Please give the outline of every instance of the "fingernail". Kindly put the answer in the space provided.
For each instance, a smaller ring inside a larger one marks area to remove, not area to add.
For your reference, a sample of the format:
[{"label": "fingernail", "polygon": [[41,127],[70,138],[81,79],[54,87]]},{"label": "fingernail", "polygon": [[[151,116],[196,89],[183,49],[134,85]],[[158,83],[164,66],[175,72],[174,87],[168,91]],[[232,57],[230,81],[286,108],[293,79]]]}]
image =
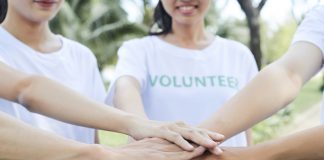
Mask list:
[{"label": "fingernail", "polygon": [[192,145],[188,144],[187,147],[188,150],[191,151],[195,149]]},{"label": "fingernail", "polygon": [[217,143],[209,139],[207,139],[207,143],[211,145],[217,145]]},{"label": "fingernail", "polygon": [[217,155],[221,155],[223,152],[220,148],[216,147],[215,150],[215,154]]},{"label": "fingernail", "polygon": [[224,135],[220,135],[220,139],[224,139],[226,137]]}]

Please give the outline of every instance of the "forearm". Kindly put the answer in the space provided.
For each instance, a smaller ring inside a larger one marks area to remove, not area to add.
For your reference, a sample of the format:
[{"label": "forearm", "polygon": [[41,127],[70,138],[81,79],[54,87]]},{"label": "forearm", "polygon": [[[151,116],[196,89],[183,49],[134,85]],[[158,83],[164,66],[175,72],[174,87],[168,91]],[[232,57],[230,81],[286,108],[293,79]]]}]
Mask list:
[{"label": "forearm", "polygon": [[128,129],[134,125],[132,122],[139,118],[129,114],[125,113],[114,108],[105,106],[104,104],[98,103],[67,88],[52,80],[41,76],[29,75],[11,68],[5,65],[0,62],[0,72],[3,76],[0,80],[0,97],[8,100],[17,102],[25,106],[28,110],[48,116],[66,122],[88,127],[119,132],[127,134],[129,133]]},{"label": "forearm", "polygon": [[89,99],[53,81],[43,77],[37,76],[31,76],[26,78],[21,81],[19,86],[21,86],[17,95],[18,102],[22,104],[27,107],[30,111],[38,113],[61,120],[66,122],[88,127],[119,132],[127,134],[130,132],[128,130],[132,124],[132,121],[138,118],[134,116],[118,110],[114,108],[106,106],[102,104]]},{"label": "forearm", "polygon": [[113,100],[114,106],[122,110],[139,116],[143,118],[148,118],[144,110],[144,106],[142,102],[140,87],[140,85],[136,79],[130,76],[125,76],[121,77],[116,81],[114,94],[114,98]]},{"label": "forearm", "polygon": [[13,160],[45,160],[43,159],[52,160],[82,160],[88,158],[90,151],[86,151],[87,145],[67,140],[64,139],[43,131],[33,128],[6,115],[0,112],[0,148],[0,159]]},{"label": "forearm", "polygon": [[[217,112],[200,126],[211,130],[216,131],[223,134],[228,138],[232,136],[249,128],[256,123],[270,116],[285,106],[293,100],[302,84],[300,81],[291,78],[289,71],[284,69],[279,66],[272,65],[260,72],[260,74],[253,80],[248,85],[229,101]],[[235,123],[232,122],[235,118]]]},{"label": "forearm", "polygon": [[[323,139],[324,132],[324,126],[320,126],[315,128],[314,128],[297,133],[290,136],[284,137],[274,141],[263,144],[259,146],[260,151],[261,155],[263,153],[272,152],[266,160],[324,160],[324,137]],[[267,146],[267,149],[261,146]]]},{"label": "forearm", "polygon": [[245,131],[247,143],[248,146],[252,146],[253,145],[253,141],[252,128],[249,129]]},{"label": "forearm", "polygon": [[[240,91],[211,118],[209,120],[202,124],[202,126],[224,134],[228,138],[250,127],[260,121],[268,117],[282,108],[292,101],[297,95],[301,87],[322,68],[323,57],[320,49],[312,44],[305,42],[298,42],[292,46],[284,56],[264,69],[245,87]],[[235,119],[235,123],[231,122]]]}]

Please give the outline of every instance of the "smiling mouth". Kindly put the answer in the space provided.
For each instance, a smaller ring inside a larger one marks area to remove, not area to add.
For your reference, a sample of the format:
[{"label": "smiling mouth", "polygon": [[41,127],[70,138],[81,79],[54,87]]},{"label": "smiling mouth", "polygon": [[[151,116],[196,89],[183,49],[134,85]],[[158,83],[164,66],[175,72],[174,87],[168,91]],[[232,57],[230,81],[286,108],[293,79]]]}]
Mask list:
[{"label": "smiling mouth", "polygon": [[183,5],[185,6],[180,6],[176,7],[176,9],[183,13],[188,13],[188,14],[192,12],[199,7],[197,6],[199,5]]}]

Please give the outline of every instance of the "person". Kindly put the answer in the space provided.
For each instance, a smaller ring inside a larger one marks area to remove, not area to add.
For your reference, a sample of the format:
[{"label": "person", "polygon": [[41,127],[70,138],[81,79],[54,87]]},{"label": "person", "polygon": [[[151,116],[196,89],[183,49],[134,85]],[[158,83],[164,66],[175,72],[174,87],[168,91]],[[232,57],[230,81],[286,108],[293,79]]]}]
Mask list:
[{"label": "person", "polygon": [[[49,20],[55,16],[64,0],[58,0],[54,1],[50,0],[23,0],[0,0],[1,7],[5,6],[9,11],[1,10],[1,17],[5,18],[0,28],[0,44],[1,88],[0,111],[10,115],[24,122],[33,126],[59,135],[63,137],[85,143],[94,143],[94,132],[93,128],[116,131],[132,135],[137,139],[141,139],[149,137],[157,137],[166,139],[177,144],[184,149],[189,151],[195,148],[184,139],[192,140],[194,142],[207,148],[215,148],[217,143],[212,140],[219,141],[219,135],[213,132],[188,126],[186,124],[173,122],[167,123],[139,120],[132,120],[134,116],[129,116],[116,110],[112,110],[99,103],[94,103],[88,99],[80,100],[85,97],[76,96],[71,93],[63,93],[66,91],[54,84],[57,88],[51,88],[46,80],[36,76],[39,75],[45,76],[70,88],[91,99],[102,102],[104,93],[104,89],[97,66],[96,60],[90,50],[81,44],[52,33],[49,27]],[[34,75],[30,77],[23,76],[22,72]],[[77,125],[72,125],[61,121],[69,122]],[[200,136],[207,134],[211,137],[206,137]],[[17,75],[16,70],[22,71]],[[8,69],[8,66],[17,70]],[[119,120],[122,116],[125,120]],[[56,119],[48,118],[47,116],[52,117]]]},{"label": "person", "polygon": [[[176,130],[176,126],[164,123],[164,124],[146,120],[138,117],[115,109],[111,107],[107,107],[102,104],[85,97],[71,89],[65,87],[56,82],[45,77],[34,75],[29,75],[13,69],[2,63],[0,57],[0,93],[0,97],[23,104],[28,110],[45,115],[67,122],[80,125],[124,133],[140,139],[151,137],[159,137],[164,138],[175,135],[170,130]],[[0,144],[0,159],[14,160],[18,160],[22,159],[27,160],[49,159],[70,160],[76,159],[97,160],[112,159],[117,160],[132,159],[136,160],[151,159],[163,160],[167,158],[177,160],[188,160],[201,154],[205,151],[205,147],[198,147],[191,151],[184,151],[170,142],[159,139],[146,139],[133,144],[114,149],[105,147],[97,144],[88,144],[66,139],[62,137],[46,131],[32,127],[5,113],[0,112]],[[184,129],[182,125],[178,130]],[[166,128],[162,131],[160,128]],[[179,146],[186,145],[185,143]]]},{"label": "person", "polygon": [[[208,32],[204,24],[204,17],[212,1],[208,0],[160,0],[155,10],[154,17],[154,22],[159,26],[159,30],[150,32],[150,35],[140,39],[136,39],[125,42],[118,51],[119,59],[116,68],[116,77],[112,82],[106,99],[106,103],[128,112],[133,113],[149,119],[164,121],[182,120],[192,125],[197,125],[205,120],[239,90],[258,72],[256,64],[252,54],[247,47],[237,42],[216,36]],[[247,142],[245,134],[243,132],[223,143],[226,146],[246,146]],[[211,124],[212,127],[217,124]],[[235,121],[236,117],[231,120]]]},{"label": "person", "polygon": [[[7,12],[1,11],[4,19],[0,27],[0,56],[7,65],[21,71],[31,74],[43,75],[55,80],[99,102],[103,102],[106,95],[104,85],[99,73],[96,60],[91,51],[86,47],[74,41],[67,39],[62,36],[53,34],[49,27],[49,20],[53,18],[59,10],[63,1],[62,0],[52,1],[38,0],[40,1],[26,0],[23,1],[19,0],[1,0],[1,6],[5,6],[4,3],[7,3]],[[18,104],[0,98],[0,110],[36,127],[58,134],[67,138],[86,143],[95,143],[96,134],[94,129],[68,124],[40,115],[31,113],[23,107]]]},{"label": "person", "polygon": [[[324,5],[319,5],[309,11],[295,33],[292,44],[285,55],[265,68],[241,91],[223,106],[221,110],[215,114],[214,119],[205,122],[203,125],[216,124],[214,128],[208,128],[223,133],[226,137],[230,137],[235,134],[268,117],[282,108],[288,105],[298,94],[303,85],[310,79],[320,71],[323,66],[324,50],[324,18]],[[296,160],[305,159],[320,160],[324,159],[324,139],[322,137],[324,133],[324,126],[322,125],[295,134],[246,148],[226,148],[222,156],[206,156],[205,159],[216,160],[214,159],[229,160],[252,160],[256,159],[261,160]],[[232,118],[240,119],[236,123],[232,123]],[[324,115],[322,114],[322,124],[324,121]]]}]

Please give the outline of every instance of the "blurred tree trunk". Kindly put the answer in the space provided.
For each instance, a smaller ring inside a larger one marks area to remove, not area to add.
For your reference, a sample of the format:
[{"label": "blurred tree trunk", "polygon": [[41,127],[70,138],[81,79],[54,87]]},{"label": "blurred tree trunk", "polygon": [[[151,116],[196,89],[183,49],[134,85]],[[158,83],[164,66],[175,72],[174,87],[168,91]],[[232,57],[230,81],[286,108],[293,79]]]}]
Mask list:
[{"label": "blurred tree trunk", "polygon": [[261,0],[258,4],[257,6],[254,6],[252,0],[238,0],[238,4],[239,3],[241,8],[245,14],[247,20],[250,33],[250,48],[254,56],[259,69],[261,68],[262,62],[261,40],[260,33],[260,13],[267,0]]}]

